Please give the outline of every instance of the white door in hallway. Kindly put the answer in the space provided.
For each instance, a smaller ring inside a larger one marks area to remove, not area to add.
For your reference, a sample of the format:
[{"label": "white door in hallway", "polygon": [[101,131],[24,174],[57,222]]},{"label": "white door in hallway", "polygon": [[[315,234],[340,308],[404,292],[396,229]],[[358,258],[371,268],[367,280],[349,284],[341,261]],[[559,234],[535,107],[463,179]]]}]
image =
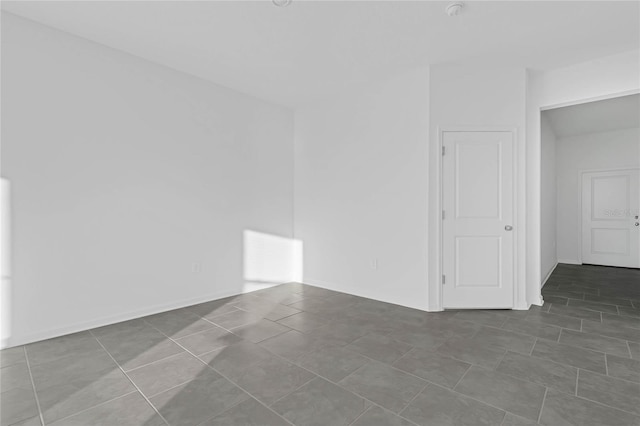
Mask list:
[{"label": "white door in hallway", "polygon": [[612,266],[640,268],[640,174],[638,169],[582,173],[582,263]]},{"label": "white door in hallway", "polygon": [[443,279],[443,307],[448,308],[513,308],[514,268],[514,251],[513,136],[512,132],[457,131],[443,133],[442,201],[443,205],[442,238]]}]

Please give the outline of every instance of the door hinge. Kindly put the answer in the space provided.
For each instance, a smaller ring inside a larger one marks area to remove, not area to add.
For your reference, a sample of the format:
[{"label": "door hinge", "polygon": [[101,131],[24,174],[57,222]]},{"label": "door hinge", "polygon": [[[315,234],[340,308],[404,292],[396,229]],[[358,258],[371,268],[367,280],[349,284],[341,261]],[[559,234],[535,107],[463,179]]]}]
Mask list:
[{"label": "door hinge", "polygon": [[444,157],[446,150],[444,146],[442,146],[442,147],[442,154]]},{"label": "door hinge", "polygon": [[442,278],[442,283],[443,285],[446,284],[446,277],[443,273]]}]

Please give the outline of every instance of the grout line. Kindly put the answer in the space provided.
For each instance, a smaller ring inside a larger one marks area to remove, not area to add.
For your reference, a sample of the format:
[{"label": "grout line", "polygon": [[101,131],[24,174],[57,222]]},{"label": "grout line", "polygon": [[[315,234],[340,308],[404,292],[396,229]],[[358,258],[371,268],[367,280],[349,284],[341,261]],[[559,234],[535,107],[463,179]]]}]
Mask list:
[{"label": "grout line", "polygon": [[633,355],[631,349],[630,342],[627,340],[626,342],[628,351],[629,353],[629,358],[632,359],[633,359]]},{"label": "grout line", "polygon": [[609,376],[608,367],[608,358],[606,352],[605,354],[605,368],[606,376],[610,377]]},{"label": "grout line", "polygon": [[544,407],[544,405],[548,391],[549,387],[545,387],[545,391],[542,402],[539,415],[537,421],[537,423],[540,423]]},{"label": "grout line", "polygon": [[170,355],[166,357],[149,362],[136,367],[124,371],[128,372],[126,373],[132,372],[145,367],[167,360],[171,358],[179,356],[185,353],[183,352],[178,352],[178,353]]},{"label": "grout line", "polygon": [[349,423],[349,426],[350,426],[357,422],[363,415],[369,411],[372,407],[367,407],[363,412],[358,415],[354,420]]},{"label": "grout line", "polygon": [[[529,353],[529,356],[532,356],[532,354],[538,342],[538,337],[535,337],[535,340]],[[559,342],[560,335],[562,331],[562,328],[559,334],[558,339],[557,341]]]},{"label": "grout line", "polygon": [[463,379],[469,371],[473,365],[474,364],[469,364],[469,365],[463,374],[454,385],[451,389],[453,391],[457,386]]},{"label": "grout line", "polygon": [[23,346],[23,350],[27,367],[29,373],[30,381],[32,385],[32,388],[37,407],[41,425],[44,425],[44,419],[35,385],[35,381],[34,381],[28,357],[26,345]]},{"label": "grout line", "polygon": [[422,394],[430,384],[428,381],[415,396],[408,402],[406,403],[402,409],[398,411],[397,415],[401,416],[400,415],[404,410],[408,408],[410,404],[414,402],[417,398],[418,396]]},{"label": "grout line", "polygon": [[318,378],[322,378],[318,375],[313,374],[315,375],[310,379],[305,382],[291,391],[277,399],[269,404],[270,407],[274,405],[278,402],[285,398],[294,393],[314,380]]},{"label": "grout line", "polygon": [[162,415],[146,396],[134,382],[124,370],[120,364],[118,364],[114,357],[110,353],[104,346],[96,337],[90,329],[89,332],[100,345],[118,367],[120,370],[135,388],[146,401],[167,425],[169,425],[169,422]]},{"label": "grout line", "polygon": [[580,369],[578,367],[576,377],[575,395],[576,396],[578,396],[578,392],[579,376]]}]

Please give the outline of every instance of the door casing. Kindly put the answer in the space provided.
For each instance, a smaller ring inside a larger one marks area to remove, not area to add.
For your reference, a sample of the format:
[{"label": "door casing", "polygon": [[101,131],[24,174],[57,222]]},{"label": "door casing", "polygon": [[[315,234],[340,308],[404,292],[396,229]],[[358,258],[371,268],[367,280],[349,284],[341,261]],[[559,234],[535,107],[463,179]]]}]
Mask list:
[{"label": "door casing", "polygon": [[517,127],[509,126],[446,125],[437,127],[437,151],[438,155],[436,175],[438,181],[436,187],[436,208],[431,213],[437,215],[436,228],[437,248],[429,265],[435,265],[436,273],[430,277],[436,276],[437,280],[429,280],[429,294],[432,299],[430,303],[433,311],[443,311],[443,295],[441,278],[443,271],[443,221],[442,217],[443,201],[443,159],[441,154],[444,144],[444,133],[451,132],[511,132],[513,143],[512,161],[513,173],[513,215],[514,219],[513,240],[514,253],[513,260],[513,309],[527,309],[519,302],[526,293],[524,283],[518,280],[520,273],[520,256],[519,240],[526,235],[525,223],[521,223],[518,206],[521,197],[527,196],[518,191],[519,185],[518,170],[520,145]]}]

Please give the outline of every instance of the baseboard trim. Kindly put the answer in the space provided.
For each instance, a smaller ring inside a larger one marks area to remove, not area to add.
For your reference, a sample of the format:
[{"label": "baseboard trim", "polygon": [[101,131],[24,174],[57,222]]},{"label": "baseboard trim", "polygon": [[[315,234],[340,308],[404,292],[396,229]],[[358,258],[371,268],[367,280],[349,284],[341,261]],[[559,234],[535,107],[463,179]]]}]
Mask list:
[{"label": "baseboard trim", "polygon": [[[21,336],[14,336],[4,339],[0,343],[0,349],[23,345],[87,330],[95,328],[135,319],[168,311],[233,296],[239,295],[248,292],[237,292],[230,291],[226,292],[219,292],[169,303],[156,305],[142,309],[103,317],[93,320],[80,322],[73,324],[44,331]],[[279,285],[275,283],[272,285]]]},{"label": "baseboard trim", "polygon": [[550,271],[546,276],[543,281],[541,285],[541,288],[543,288],[546,283],[553,273],[557,267],[560,262],[556,262],[554,266],[552,267]]},{"label": "baseboard trim", "polygon": [[582,265],[582,263],[574,259],[559,259],[557,263],[560,264],[565,264],[578,265]]}]

